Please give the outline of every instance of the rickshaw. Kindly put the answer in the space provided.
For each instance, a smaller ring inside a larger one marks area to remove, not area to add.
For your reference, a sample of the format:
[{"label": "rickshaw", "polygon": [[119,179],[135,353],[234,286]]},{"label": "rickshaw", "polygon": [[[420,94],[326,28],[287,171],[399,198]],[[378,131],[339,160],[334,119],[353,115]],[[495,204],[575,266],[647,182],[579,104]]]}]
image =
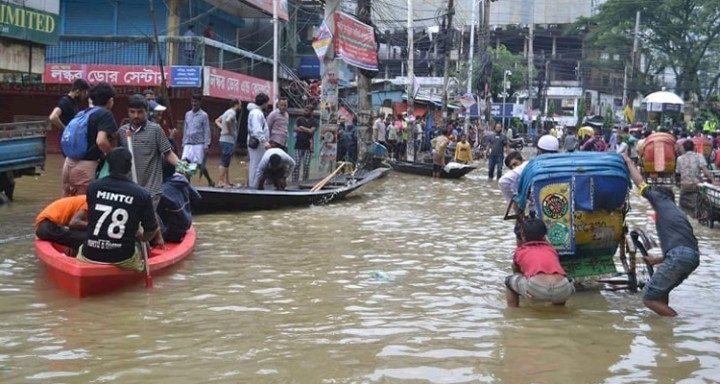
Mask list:
[{"label": "rickshaw", "polygon": [[638,147],[638,154],[640,158],[641,168],[641,174],[646,183],[650,185],[673,185],[678,184],[675,172],[676,162],[675,137],[668,133],[660,132],[656,132],[647,137],[642,147]]},{"label": "rickshaw", "polygon": [[[576,281],[595,280],[613,285],[613,289],[627,289],[634,291],[643,284],[638,282],[635,255],[637,250],[645,251],[652,247],[651,237],[641,230],[634,230],[630,235],[631,244],[627,241],[628,231],[625,220],[629,207],[629,194],[631,183],[625,162],[618,153],[575,152],[573,153],[546,154],[535,157],[526,165],[522,173],[517,194],[508,207],[505,218],[521,222],[531,209],[544,221],[547,227],[547,239],[559,254],[561,263],[567,274]],[[617,253],[628,280],[615,279],[619,275],[615,258]]]},{"label": "rickshaw", "polygon": [[[715,221],[720,221],[720,187],[706,182],[700,185],[699,199],[696,214],[698,221],[703,224],[713,229]],[[720,176],[716,172],[715,177]]]}]

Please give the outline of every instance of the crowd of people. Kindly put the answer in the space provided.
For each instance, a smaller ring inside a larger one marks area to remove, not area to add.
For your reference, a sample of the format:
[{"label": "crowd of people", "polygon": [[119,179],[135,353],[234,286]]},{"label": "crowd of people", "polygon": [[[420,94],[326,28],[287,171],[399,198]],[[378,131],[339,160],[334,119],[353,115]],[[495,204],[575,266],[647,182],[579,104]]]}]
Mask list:
[{"label": "crowd of people", "polygon": [[[121,268],[140,271],[145,268],[140,249],[146,241],[159,248],[165,248],[165,241],[180,242],[192,222],[191,205],[201,197],[188,181],[198,166],[204,163],[210,137],[207,116],[200,108],[200,99],[195,97],[186,117],[181,156],[177,154],[174,142],[175,129],[162,129],[164,106],[157,101],[153,91],[129,96],[127,106],[127,117],[119,127],[112,112],[117,94],[110,84],[101,82],[91,87],[83,80],[77,80],[50,115],[51,123],[62,130],[61,148],[65,158],[62,171],[62,197],[49,205],[37,217],[35,227],[38,238],[66,246],[65,253],[85,262],[116,265]],[[79,112],[80,101],[89,98],[89,108]]]},{"label": "crowd of people", "polygon": [[[188,180],[197,172],[206,178],[210,186],[232,187],[229,170],[238,140],[241,105],[238,99],[230,101],[228,109],[214,120],[212,127],[208,113],[202,109],[202,96],[194,95],[190,99],[191,108],[185,114],[179,148],[175,141],[177,132],[168,116],[164,116],[165,101],[157,97],[152,89],[128,97],[127,116],[118,125],[113,114],[116,92],[110,84],[102,82],[91,87],[85,80],[79,79],[74,82],[68,94],[63,96],[49,116],[50,122],[62,132],[61,149],[65,157],[62,173],[62,197],[52,203],[37,216],[35,227],[38,238],[64,245],[66,254],[88,262],[117,265],[122,268],[140,270],[144,268],[138,247],[148,241],[153,246],[165,248],[165,241],[180,242],[193,222],[191,208],[201,197]],[[310,107],[298,121],[295,159],[288,154],[288,123],[287,100],[280,98],[275,109],[269,112],[270,98],[260,92],[248,106],[248,124],[247,147],[249,161],[247,187],[261,190],[269,183],[279,190],[285,189],[289,177],[299,180],[299,170],[303,168],[302,180],[308,179],[312,138],[317,126]],[[221,152],[217,185],[212,179],[207,167],[208,150],[211,144],[213,127],[219,130],[218,141]],[[90,108],[80,111],[79,106],[87,98]]]},{"label": "crowd of people", "polygon": [[[50,114],[49,121],[63,131],[61,144],[65,159],[62,172],[63,197],[50,204],[36,217],[35,226],[37,237],[66,246],[66,253],[86,262],[116,265],[121,268],[142,271],[145,267],[139,249],[145,241],[162,248],[166,241],[180,242],[192,223],[191,206],[201,197],[188,180],[198,170],[213,184],[206,166],[212,128],[199,96],[191,97],[191,109],[185,114],[181,151],[175,147],[175,128],[162,116],[166,108],[151,90],[128,97],[127,117],[119,127],[112,112],[116,95],[114,88],[105,82],[90,87],[84,80],[77,80]],[[669,293],[699,266],[699,248],[688,218],[676,203],[672,189],[664,185],[647,185],[641,171],[647,147],[654,145],[653,133],[630,128],[613,129],[607,139],[595,129],[584,127],[577,131],[572,128],[547,132],[534,144],[538,156],[560,152],[591,151],[615,151],[623,155],[632,181],[637,185],[639,194],[648,200],[657,214],[656,225],[662,251],[662,257],[648,257],[648,263],[659,265],[643,293],[644,305],[661,315],[672,316],[678,314],[669,305]],[[517,194],[521,177],[528,162],[521,151],[510,149],[515,133],[498,123],[481,131],[476,124],[465,130],[460,121],[451,121],[447,127],[427,135],[423,119],[404,114],[379,116],[373,121],[372,140],[387,148],[391,159],[406,160],[411,145],[415,158],[426,149],[422,143],[428,138],[434,176],[438,177],[449,159],[466,164],[483,157],[487,159],[489,181],[496,179],[507,204]],[[307,180],[314,135],[318,127],[310,107],[296,120],[294,156],[288,154],[288,124],[287,100],[280,98],[272,112],[269,96],[260,92],[247,107],[248,188],[263,189],[268,183],[278,190],[286,189],[288,178]],[[562,305],[574,292],[573,284],[560,263],[558,254],[546,240],[547,229],[544,222],[535,216],[532,204],[528,215],[515,223],[517,246],[513,258],[513,274],[505,279],[507,306],[518,306],[520,297]],[[720,167],[720,142],[717,133],[672,132],[680,191],[680,206],[705,178],[712,183],[717,182],[709,169]],[[221,150],[217,187],[231,187],[229,169],[238,139],[241,102],[232,99],[227,110],[215,119]],[[337,123],[338,159],[357,161],[357,139],[354,124],[341,117]],[[79,112],[79,105],[86,97],[91,107]],[[503,174],[503,165],[509,170]]]}]

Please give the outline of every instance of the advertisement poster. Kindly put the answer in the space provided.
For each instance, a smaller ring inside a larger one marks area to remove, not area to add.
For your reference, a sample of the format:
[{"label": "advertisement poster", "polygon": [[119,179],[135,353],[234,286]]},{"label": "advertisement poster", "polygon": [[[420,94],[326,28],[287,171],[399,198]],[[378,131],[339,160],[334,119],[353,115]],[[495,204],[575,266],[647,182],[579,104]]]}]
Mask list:
[{"label": "advertisement poster", "polygon": [[378,71],[378,64],[377,47],[375,42],[374,31],[372,27],[359,21],[351,16],[341,12],[335,12],[335,51],[336,55],[347,63],[356,67],[368,70]]}]

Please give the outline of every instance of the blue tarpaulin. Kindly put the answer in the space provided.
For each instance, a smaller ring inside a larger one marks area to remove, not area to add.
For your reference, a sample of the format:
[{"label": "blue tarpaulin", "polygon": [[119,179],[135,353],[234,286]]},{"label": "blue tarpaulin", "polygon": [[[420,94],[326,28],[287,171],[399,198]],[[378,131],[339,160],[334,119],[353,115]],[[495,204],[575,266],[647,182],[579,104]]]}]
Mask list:
[{"label": "blue tarpaulin", "polygon": [[522,173],[518,190],[518,195],[514,198],[521,209],[525,209],[528,193],[535,183],[550,179],[563,179],[572,180],[576,196],[576,207],[581,207],[589,211],[599,209],[615,209],[624,203],[627,192],[631,185],[627,168],[624,160],[619,154],[612,152],[605,153],[591,152],[575,152],[571,153],[547,154],[535,157],[527,164]]}]

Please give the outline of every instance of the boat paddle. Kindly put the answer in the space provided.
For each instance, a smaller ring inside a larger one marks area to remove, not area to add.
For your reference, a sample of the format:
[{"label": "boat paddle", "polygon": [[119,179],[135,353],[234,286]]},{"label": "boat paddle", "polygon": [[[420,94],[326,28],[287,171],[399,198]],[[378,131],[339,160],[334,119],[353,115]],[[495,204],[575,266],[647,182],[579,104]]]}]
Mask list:
[{"label": "boat paddle", "polygon": [[317,184],[310,189],[310,192],[314,192],[318,191],[324,187],[332,178],[336,176],[339,171],[345,166],[345,162],[340,162],[338,168],[332,173],[318,182]]},{"label": "boat paddle", "polygon": [[[150,271],[148,252],[148,250],[146,242],[139,242],[139,243],[145,266],[145,284],[146,288],[152,288],[153,285],[152,278]],[[133,182],[137,183],[137,175],[134,156],[132,141],[132,131],[129,127],[127,130],[127,139],[128,149],[132,156],[131,168],[132,172],[132,176]]]}]

